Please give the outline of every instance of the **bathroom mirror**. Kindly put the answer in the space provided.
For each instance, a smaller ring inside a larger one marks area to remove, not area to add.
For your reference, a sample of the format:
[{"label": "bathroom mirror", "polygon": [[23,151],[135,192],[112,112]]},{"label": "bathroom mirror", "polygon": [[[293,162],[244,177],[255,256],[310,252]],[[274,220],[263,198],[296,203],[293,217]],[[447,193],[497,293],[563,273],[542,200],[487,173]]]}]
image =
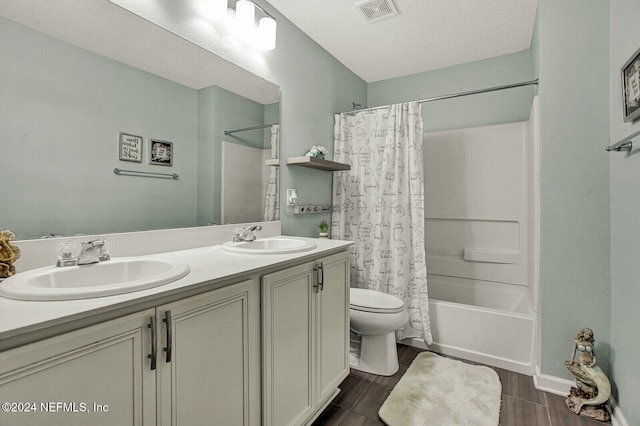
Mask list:
[{"label": "bathroom mirror", "polygon": [[[109,233],[259,221],[278,219],[278,210],[268,203],[277,201],[277,167],[266,166],[266,159],[277,158],[278,135],[271,123],[279,123],[279,87],[171,33],[110,2],[7,0],[0,13],[0,186],[1,201],[0,229],[11,229],[19,240],[45,237]],[[225,135],[225,131],[258,128]]]}]

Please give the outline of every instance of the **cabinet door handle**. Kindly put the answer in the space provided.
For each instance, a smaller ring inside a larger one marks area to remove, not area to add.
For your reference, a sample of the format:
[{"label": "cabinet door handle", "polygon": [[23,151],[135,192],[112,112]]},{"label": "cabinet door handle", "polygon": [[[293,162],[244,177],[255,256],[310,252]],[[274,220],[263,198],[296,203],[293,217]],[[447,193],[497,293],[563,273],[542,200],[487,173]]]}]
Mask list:
[{"label": "cabinet door handle", "polygon": [[319,281],[319,277],[318,266],[316,263],[313,268],[314,274],[313,278],[314,282],[313,287],[315,291],[315,293],[318,293],[320,288]]},{"label": "cabinet door handle", "polygon": [[156,370],[157,348],[156,325],[156,320],[155,316],[150,316],[150,322],[147,327],[151,329],[151,353],[147,357],[151,359],[151,363],[150,370]]},{"label": "cabinet door handle", "polygon": [[165,317],[162,321],[166,323],[166,336],[167,346],[163,349],[166,353],[166,363],[171,362],[172,350],[172,326],[171,313],[169,310],[165,312]]},{"label": "cabinet door handle", "polygon": [[318,267],[318,283],[321,291],[323,291],[324,287],[324,273],[323,262],[320,262],[319,266]]}]

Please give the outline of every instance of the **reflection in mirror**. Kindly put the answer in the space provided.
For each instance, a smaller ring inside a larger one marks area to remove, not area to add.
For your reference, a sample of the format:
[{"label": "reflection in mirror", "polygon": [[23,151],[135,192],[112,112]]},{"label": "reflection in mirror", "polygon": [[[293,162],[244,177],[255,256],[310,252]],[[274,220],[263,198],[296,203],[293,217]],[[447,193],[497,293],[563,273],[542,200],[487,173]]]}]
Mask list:
[{"label": "reflection in mirror", "polygon": [[[279,192],[278,188],[279,174],[279,167],[255,167],[255,165],[266,165],[271,160],[278,158],[279,144],[279,124],[273,123],[252,127],[225,131],[228,140],[236,140],[243,143],[228,142],[224,140],[222,144],[222,176],[221,217],[223,223],[238,223],[275,220],[279,219]],[[251,138],[250,134],[263,128],[269,128],[269,135],[263,142],[258,138]],[[241,132],[248,133],[240,137]]]},{"label": "reflection in mirror", "polygon": [[[221,59],[113,5],[104,7],[118,8],[118,22],[125,28],[127,18],[135,22],[136,31],[128,35],[132,51],[114,52],[109,57],[92,52],[100,49],[81,48],[29,27],[53,34],[69,22],[53,15],[60,12],[46,11],[28,23],[31,13],[17,1],[9,1],[0,18],[0,175],[2,202],[0,229],[11,229],[19,239],[135,231],[278,219],[277,168],[265,166],[265,158],[278,158],[277,125],[256,130],[225,135],[224,131],[279,122],[279,91],[278,87],[228,63],[222,65],[236,77],[245,76],[247,81],[234,83],[244,89],[236,91],[228,74],[221,77],[210,65]],[[179,179],[158,179],[149,177],[116,175],[113,168],[158,174],[178,174]],[[136,50],[136,42],[148,39],[150,33],[165,49]],[[77,39],[83,39],[82,31],[96,31],[96,23],[84,20],[85,29],[75,27],[72,32]],[[127,42],[113,43],[105,36],[97,42],[103,50],[126,46]],[[145,55],[144,70],[127,64],[141,61],[133,52]],[[152,159],[152,140],[163,142],[157,146],[162,155]],[[91,18],[108,22],[111,9]],[[249,180],[241,173],[228,173],[232,168],[234,172],[261,171]],[[172,63],[165,67],[159,66],[167,55]],[[240,213],[235,205],[240,199],[244,201]],[[122,159],[122,149],[129,149],[128,155]],[[247,92],[247,87],[255,88],[256,95]]]}]

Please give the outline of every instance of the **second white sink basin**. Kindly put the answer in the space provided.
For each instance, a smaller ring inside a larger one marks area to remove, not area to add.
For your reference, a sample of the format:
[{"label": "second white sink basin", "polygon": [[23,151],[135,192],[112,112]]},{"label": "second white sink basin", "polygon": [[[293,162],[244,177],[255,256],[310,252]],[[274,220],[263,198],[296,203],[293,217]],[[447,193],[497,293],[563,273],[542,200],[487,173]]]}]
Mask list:
[{"label": "second white sink basin", "polygon": [[167,284],[185,276],[190,272],[190,266],[185,263],[162,258],[126,258],[122,257],[87,265],[63,267],[50,266],[31,270],[17,274],[0,283],[0,296],[8,298],[22,300],[45,301],[83,299],[115,295],[137,291]]},{"label": "second white sink basin", "polygon": [[279,237],[259,238],[253,241],[231,242],[227,242],[222,245],[222,249],[229,252],[247,254],[286,254],[307,251],[316,248],[315,243],[308,241],[292,237],[288,237],[278,236]]}]

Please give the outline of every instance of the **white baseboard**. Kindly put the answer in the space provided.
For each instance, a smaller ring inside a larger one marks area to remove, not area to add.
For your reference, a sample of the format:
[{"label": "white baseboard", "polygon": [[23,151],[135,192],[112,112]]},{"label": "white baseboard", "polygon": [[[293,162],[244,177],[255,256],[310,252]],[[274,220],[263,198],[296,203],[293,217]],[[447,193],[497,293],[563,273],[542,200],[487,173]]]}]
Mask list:
[{"label": "white baseboard", "polygon": [[[566,379],[559,378],[554,376],[541,374],[540,371],[539,366],[536,366],[533,379],[536,389],[558,395],[563,396],[568,395],[571,387],[574,386],[574,382]],[[611,415],[612,426],[630,426],[613,397],[611,397],[608,404],[608,408]]]},{"label": "white baseboard", "polygon": [[539,366],[536,365],[533,379],[536,389],[558,395],[565,396],[569,394],[570,388],[574,385],[573,381],[549,375],[541,374]]},{"label": "white baseboard", "polygon": [[609,403],[609,409],[611,414],[611,418],[612,426],[630,426],[621,411],[617,404],[616,400],[611,396]]}]

